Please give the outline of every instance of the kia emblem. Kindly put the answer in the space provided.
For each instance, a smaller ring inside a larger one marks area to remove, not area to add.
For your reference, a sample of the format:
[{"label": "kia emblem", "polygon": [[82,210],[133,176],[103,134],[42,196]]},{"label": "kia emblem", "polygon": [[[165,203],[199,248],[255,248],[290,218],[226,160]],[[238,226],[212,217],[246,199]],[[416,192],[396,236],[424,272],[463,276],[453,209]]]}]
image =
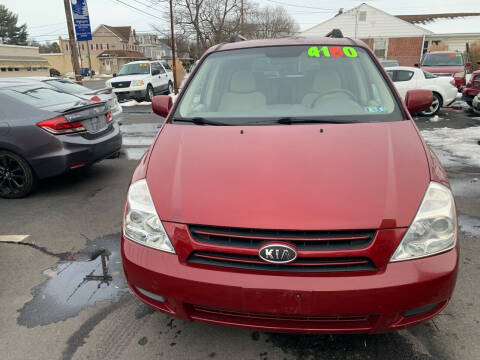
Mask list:
[{"label": "kia emblem", "polygon": [[296,250],[292,246],[284,244],[276,243],[270,243],[265,245],[260,248],[258,253],[260,258],[265,261],[270,263],[279,264],[284,264],[292,262],[297,258],[297,254]]}]

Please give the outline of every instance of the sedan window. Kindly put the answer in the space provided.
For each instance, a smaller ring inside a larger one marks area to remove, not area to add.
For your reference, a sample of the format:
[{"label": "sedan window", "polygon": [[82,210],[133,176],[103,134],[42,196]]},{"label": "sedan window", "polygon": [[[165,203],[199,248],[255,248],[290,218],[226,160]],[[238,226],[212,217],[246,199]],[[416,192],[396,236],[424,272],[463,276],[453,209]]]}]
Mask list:
[{"label": "sedan window", "polygon": [[44,82],[51,86],[66,92],[73,94],[82,94],[87,93],[93,91],[90,89],[85,87],[71,82],[66,80],[49,80]]},{"label": "sedan window", "polygon": [[69,103],[73,103],[81,101],[81,99],[73,95],[47,88],[31,86],[18,86],[20,87],[2,89],[0,92],[30,105],[37,107],[45,107]]},{"label": "sedan window", "polygon": [[395,82],[409,81],[412,77],[413,77],[414,73],[413,71],[403,70],[397,70],[396,72],[397,74]]}]

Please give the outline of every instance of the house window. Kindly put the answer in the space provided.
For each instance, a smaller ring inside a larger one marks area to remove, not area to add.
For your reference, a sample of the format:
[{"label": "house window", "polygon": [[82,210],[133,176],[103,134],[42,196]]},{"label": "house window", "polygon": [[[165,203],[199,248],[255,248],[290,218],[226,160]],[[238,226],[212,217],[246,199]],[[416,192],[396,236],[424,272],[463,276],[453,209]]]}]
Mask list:
[{"label": "house window", "polygon": [[84,51],[85,50],[84,45],[84,44],[81,45],[82,51]]},{"label": "house window", "polygon": [[387,51],[388,39],[374,39],[374,52],[376,56],[380,59],[385,59],[386,57]]},{"label": "house window", "polygon": [[358,21],[361,22],[366,22],[367,14],[367,12],[365,11],[361,11],[360,10],[359,15]]},{"label": "house window", "polygon": [[20,69],[18,68],[14,68],[14,69],[17,73]]},{"label": "house window", "polygon": [[66,47],[66,51],[70,50],[69,49],[68,44],[66,44],[65,47]]},{"label": "house window", "polygon": [[1,68],[1,72],[5,72],[8,70],[5,68]]},{"label": "house window", "polygon": [[92,51],[93,49],[93,44],[90,44],[90,47]]},{"label": "house window", "polygon": [[422,54],[425,54],[428,50],[429,45],[429,41],[427,40],[425,40],[423,44],[423,47]]},{"label": "house window", "polygon": [[107,50],[111,49],[110,48],[108,42],[107,45]]},{"label": "house window", "polygon": [[99,45],[98,44],[94,44],[96,45],[96,50],[99,50]]}]

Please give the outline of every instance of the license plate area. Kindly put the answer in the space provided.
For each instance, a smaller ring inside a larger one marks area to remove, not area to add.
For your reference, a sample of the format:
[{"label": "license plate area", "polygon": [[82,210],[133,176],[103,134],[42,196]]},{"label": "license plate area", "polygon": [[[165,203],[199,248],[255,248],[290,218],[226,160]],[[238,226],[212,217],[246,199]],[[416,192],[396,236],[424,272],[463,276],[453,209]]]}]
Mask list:
[{"label": "license plate area", "polygon": [[82,121],[83,126],[84,126],[89,133],[97,133],[107,128],[106,116],[103,114],[98,116],[88,119]]},{"label": "license plate area", "polygon": [[293,315],[310,315],[312,308],[312,296],[311,292],[299,291],[298,292],[278,290],[257,290],[251,289],[247,290],[243,289],[243,294],[244,310],[250,312],[270,313],[272,315],[276,314],[280,315],[284,314]]}]

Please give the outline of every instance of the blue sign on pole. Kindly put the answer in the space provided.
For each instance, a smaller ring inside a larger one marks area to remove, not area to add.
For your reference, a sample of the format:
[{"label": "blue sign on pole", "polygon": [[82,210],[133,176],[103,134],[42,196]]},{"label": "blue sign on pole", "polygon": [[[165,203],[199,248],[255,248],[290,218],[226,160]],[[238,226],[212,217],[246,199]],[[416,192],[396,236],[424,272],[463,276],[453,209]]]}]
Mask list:
[{"label": "blue sign on pole", "polygon": [[72,9],[75,28],[76,38],[77,41],[85,41],[92,40],[91,28],[90,23],[87,2],[87,0],[70,0]]}]

